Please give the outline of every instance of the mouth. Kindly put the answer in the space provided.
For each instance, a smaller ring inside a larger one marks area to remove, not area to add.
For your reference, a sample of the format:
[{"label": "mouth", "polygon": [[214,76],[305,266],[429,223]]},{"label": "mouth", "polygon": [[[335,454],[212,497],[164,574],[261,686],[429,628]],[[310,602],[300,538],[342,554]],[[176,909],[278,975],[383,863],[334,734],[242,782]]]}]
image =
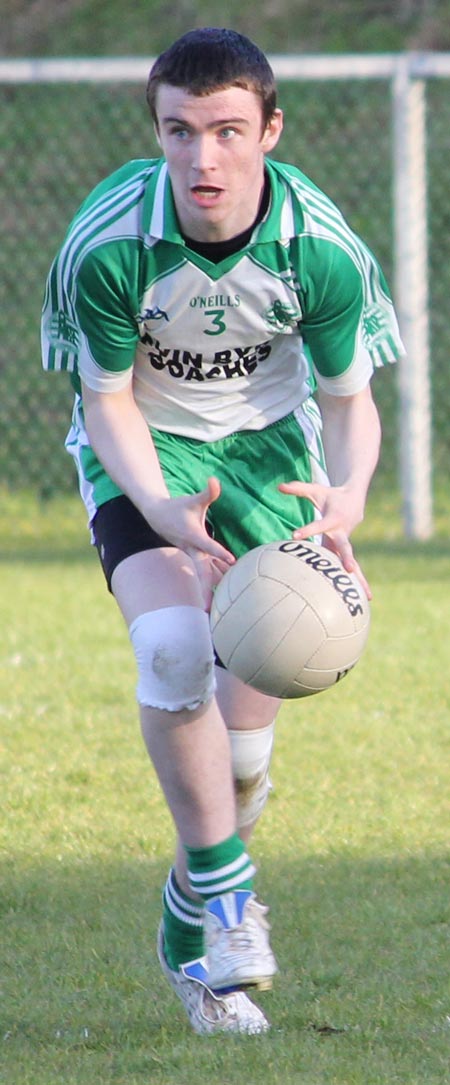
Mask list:
[{"label": "mouth", "polygon": [[217,186],[203,185],[195,185],[191,187],[191,193],[196,201],[199,203],[208,203],[215,202],[220,196],[223,190]]}]

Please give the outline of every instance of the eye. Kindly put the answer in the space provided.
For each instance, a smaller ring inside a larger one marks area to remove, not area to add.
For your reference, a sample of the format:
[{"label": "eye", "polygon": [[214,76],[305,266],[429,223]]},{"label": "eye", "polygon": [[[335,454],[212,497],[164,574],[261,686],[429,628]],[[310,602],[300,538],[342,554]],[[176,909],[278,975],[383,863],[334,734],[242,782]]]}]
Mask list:
[{"label": "eye", "polygon": [[220,138],[226,140],[232,139],[236,134],[236,129],[230,126],[226,126],[221,128],[218,133]]},{"label": "eye", "polygon": [[187,128],[181,127],[174,127],[171,129],[169,129],[169,134],[179,141],[183,141],[188,138],[189,133]]}]

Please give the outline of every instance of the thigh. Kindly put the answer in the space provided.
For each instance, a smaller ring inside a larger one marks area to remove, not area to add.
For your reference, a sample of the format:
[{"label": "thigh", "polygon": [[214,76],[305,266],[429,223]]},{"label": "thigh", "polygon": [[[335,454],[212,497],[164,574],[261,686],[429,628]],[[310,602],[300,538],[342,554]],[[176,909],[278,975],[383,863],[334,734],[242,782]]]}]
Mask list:
[{"label": "thigh", "polygon": [[247,685],[222,667],[216,667],[216,679],[217,683],[216,696],[218,705],[227,727],[236,730],[251,730],[263,728],[273,722],[281,704],[280,700],[262,693]]},{"label": "thigh", "polygon": [[139,615],[149,611],[172,606],[193,606],[205,609],[200,587],[194,567],[187,555],[173,547],[142,551],[124,559],[114,570],[111,581],[111,590],[129,626]]},{"label": "thigh", "polygon": [[203,606],[201,591],[192,562],[187,555],[169,544],[155,532],[127,497],[121,495],[100,506],[92,525],[93,536],[108,586],[114,595],[129,626],[141,613],[168,606]]}]

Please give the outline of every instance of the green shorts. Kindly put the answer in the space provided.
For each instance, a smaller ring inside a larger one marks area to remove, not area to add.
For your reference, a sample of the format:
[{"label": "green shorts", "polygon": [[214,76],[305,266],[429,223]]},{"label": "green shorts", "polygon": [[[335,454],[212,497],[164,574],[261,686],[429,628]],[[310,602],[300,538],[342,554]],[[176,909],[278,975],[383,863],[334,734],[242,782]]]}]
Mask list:
[{"label": "green shorts", "polygon": [[290,536],[294,529],[311,519],[312,507],[309,501],[279,492],[277,484],[294,480],[311,481],[312,475],[310,458],[302,431],[295,417],[291,414],[259,431],[241,431],[212,443],[177,437],[161,432],[152,433],[168,489],[172,496],[196,492],[204,488],[210,476],[215,475],[221,483],[221,495],[209,508],[208,520],[213,536],[222,543],[237,557],[258,545]]},{"label": "green shorts", "polygon": [[[278,492],[278,483],[296,480],[309,482],[317,478],[326,479],[322,464],[309,451],[302,428],[293,413],[259,431],[241,431],[214,442],[205,442],[152,429],[152,435],[166,483],[172,497],[204,490],[209,476],[216,476],[221,484],[221,496],[210,506],[208,518],[211,534],[237,557],[258,545],[290,536],[294,529],[311,520],[314,509],[309,501]],[[90,480],[95,486],[97,506],[118,495],[122,492],[113,484],[91,453]],[[89,466],[86,458],[84,468]]]}]

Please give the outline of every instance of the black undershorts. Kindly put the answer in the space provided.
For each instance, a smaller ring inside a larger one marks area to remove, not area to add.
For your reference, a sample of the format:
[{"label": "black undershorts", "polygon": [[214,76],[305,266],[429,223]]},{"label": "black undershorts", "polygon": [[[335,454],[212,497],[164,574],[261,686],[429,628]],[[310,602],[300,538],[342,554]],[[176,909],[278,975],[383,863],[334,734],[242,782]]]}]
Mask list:
[{"label": "black undershorts", "polygon": [[100,506],[91,525],[94,540],[109,590],[111,591],[111,581],[114,570],[125,559],[139,552],[173,545],[163,538],[153,529],[127,496],[121,495],[106,502]]}]

